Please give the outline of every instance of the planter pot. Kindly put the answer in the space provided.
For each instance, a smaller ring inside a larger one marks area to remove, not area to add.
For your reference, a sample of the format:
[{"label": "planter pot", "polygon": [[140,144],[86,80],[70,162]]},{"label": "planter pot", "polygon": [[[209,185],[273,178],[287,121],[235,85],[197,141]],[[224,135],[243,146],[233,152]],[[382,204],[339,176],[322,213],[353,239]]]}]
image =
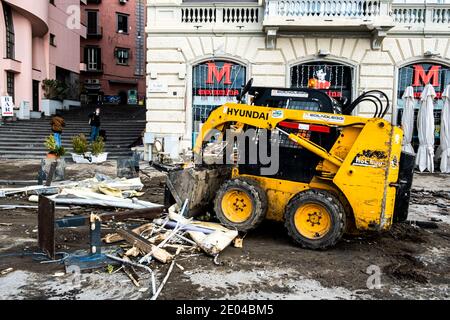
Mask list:
[{"label": "planter pot", "polygon": [[70,110],[70,107],[81,107],[81,103],[80,101],[72,100],[63,100],[62,106],[63,110]]},{"label": "planter pot", "polygon": [[31,117],[30,103],[25,101],[21,101],[19,109],[17,113],[17,118],[21,120],[29,120]]},{"label": "planter pot", "polygon": [[108,153],[102,153],[96,156],[92,155],[91,153],[87,153],[83,155],[79,154],[72,153],[72,158],[75,163],[82,164],[98,164],[107,161],[107,159]]},{"label": "planter pot", "polygon": [[55,160],[60,158],[60,157],[54,154],[48,153],[47,155],[47,159]]},{"label": "planter pot", "polygon": [[33,119],[40,119],[42,117],[42,113],[40,112],[34,111],[30,111],[30,118]]},{"label": "planter pot", "polygon": [[56,110],[59,110],[63,108],[62,102],[57,100],[55,100],[43,99],[41,102],[41,110],[44,112],[45,116],[50,116],[56,114]]}]

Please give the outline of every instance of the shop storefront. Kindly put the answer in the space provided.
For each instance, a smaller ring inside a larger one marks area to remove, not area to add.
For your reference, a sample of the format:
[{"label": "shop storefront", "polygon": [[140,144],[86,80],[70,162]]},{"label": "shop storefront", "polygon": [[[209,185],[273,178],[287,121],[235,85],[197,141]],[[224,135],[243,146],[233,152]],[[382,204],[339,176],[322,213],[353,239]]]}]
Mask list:
[{"label": "shop storefront", "polygon": [[352,101],[353,89],[355,87],[354,80],[354,68],[343,64],[324,61],[311,62],[297,65],[291,68],[291,87],[296,88],[313,88],[324,92],[333,98],[344,104],[348,101]]},{"label": "shop storefront", "polygon": [[246,80],[246,67],[230,61],[216,60],[211,60],[198,64],[193,67],[192,78],[192,140],[194,143],[199,132],[201,124],[205,122],[208,117],[210,112],[217,107],[227,102],[237,102],[236,98],[240,93],[242,88],[245,84]]},{"label": "shop storefront", "polygon": [[[450,33],[447,23],[438,18],[425,23],[421,20],[408,21],[399,12],[404,9],[383,4],[375,14],[380,16],[371,22],[380,24],[378,29],[363,27],[373,18],[371,14],[360,21],[346,16],[337,17],[321,16],[303,16],[301,11],[285,11],[281,1],[271,1],[272,6],[263,1],[251,3],[174,3],[168,0],[155,0],[149,6],[147,44],[147,156],[151,159],[154,142],[166,140],[172,155],[183,154],[191,149],[201,126],[213,108],[226,102],[234,102],[242,87],[248,79],[254,78],[254,86],[269,87],[314,88],[322,91],[343,104],[351,102],[365,92],[373,90],[382,91],[389,99],[389,108],[385,115],[386,120],[396,123],[400,121],[403,105],[402,94],[407,86],[413,85],[418,97],[427,83],[432,83],[438,95],[436,102],[436,137],[439,137],[439,120],[442,103],[440,97],[445,86],[450,83],[449,69],[450,63]],[[354,116],[373,117],[375,112],[372,103],[362,103],[353,112]],[[434,8],[425,6],[421,10],[433,17]],[[293,15],[292,21],[283,15]]]},{"label": "shop storefront", "polygon": [[[417,123],[417,116],[420,105],[420,98],[426,84],[430,84],[435,88],[436,96],[434,107],[435,131],[435,145],[439,145],[440,134],[441,116],[444,101],[442,98],[442,93],[444,92],[446,85],[450,84],[450,66],[441,63],[423,62],[417,62],[399,68],[398,73],[397,102],[397,124],[400,124],[403,112],[404,105],[404,101],[402,98],[405,90],[408,86],[412,86],[414,90],[414,95],[416,100],[415,117],[415,123]],[[418,142],[417,128],[415,126],[413,136],[413,147],[417,150]]]}]

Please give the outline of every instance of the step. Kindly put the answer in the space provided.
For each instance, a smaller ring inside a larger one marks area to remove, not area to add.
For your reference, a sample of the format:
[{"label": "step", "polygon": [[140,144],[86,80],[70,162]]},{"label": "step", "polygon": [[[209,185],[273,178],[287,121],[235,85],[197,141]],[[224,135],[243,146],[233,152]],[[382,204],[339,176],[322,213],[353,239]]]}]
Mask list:
[{"label": "step", "polygon": [[[4,157],[10,155],[24,155],[22,156],[29,155],[27,156],[47,154],[48,152],[45,150],[31,150],[33,151],[28,151],[25,153],[17,151],[5,151],[0,153],[0,157]],[[117,155],[130,154],[133,152],[130,150],[120,150],[110,151],[106,150],[104,151],[110,153],[108,154]],[[66,150],[66,151],[68,155],[71,153],[70,150]]]},{"label": "step", "polygon": [[[100,128],[118,129],[129,128],[143,128],[147,127],[145,123],[139,123],[133,122],[131,123],[125,123],[114,125],[106,124],[102,124]],[[0,130],[3,129],[15,129],[19,128],[28,129],[49,128],[51,127],[49,123],[48,124],[44,124],[40,125],[41,124],[29,125],[19,125],[11,126],[13,125],[4,126],[0,126]],[[89,123],[84,123],[66,125],[65,129],[67,129],[74,128],[72,129],[81,128],[89,128],[91,127],[87,124]]]},{"label": "step", "polygon": [[[18,144],[16,145],[31,144],[37,144],[44,143],[46,136],[44,137],[32,137],[28,138],[16,137],[0,137],[0,145],[11,145]],[[118,137],[116,138],[108,137],[106,144],[129,144],[137,140],[137,138],[128,138]],[[63,144],[72,144],[72,140],[71,137],[65,137],[63,134],[62,141]]]},{"label": "step", "polygon": [[[49,129],[43,130],[26,130],[19,129],[15,130],[3,130],[5,131],[0,130],[0,134],[19,134],[40,135],[47,135],[53,132]],[[141,130],[122,130],[124,131],[116,130],[105,130],[108,136],[118,135],[123,136],[138,136],[142,133],[143,129]],[[64,130],[62,134],[71,135],[77,135],[82,133],[86,134],[90,134],[90,129],[79,129],[77,130]]]},{"label": "step", "polygon": [[[51,130],[43,131],[28,131],[14,130],[12,131],[0,131],[0,137],[3,136],[7,137],[8,136],[16,136],[14,137],[22,136],[26,136],[30,137],[37,136],[47,136],[53,133]],[[142,133],[143,130],[139,130],[130,132],[126,131],[111,131],[105,130],[107,137],[139,137]],[[90,131],[84,130],[79,130],[75,131],[62,131],[62,135],[67,137],[65,138],[71,137],[71,138],[80,134],[84,134],[86,136],[90,136]]]},{"label": "step", "polygon": [[[0,159],[3,160],[38,160],[42,159],[46,157],[46,154],[36,155],[13,154],[10,154],[6,155],[0,155]],[[120,158],[127,158],[132,156],[132,152],[128,154],[112,155],[108,155],[108,160],[116,160]],[[72,161],[71,157],[64,157],[65,160],[68,161],[72,162]]]},{"label": "step", "polygon": [[[27,152],[42,151],[46,151],[46,147],[42,144],[43,145],[34,145],[12,146],[6,146],[0,145],[0,153],[10,151],[17,151],[24,150],[25,147]],[[106,151],[113,151],[128,150],[131,148],[128,148],[129,144],[125,145],[125,144],[121,145],[106,145],[105,148]],[[72,146],[68,144],[62,144],[62,145],[67,151],[72,150]],[[29,148],[34,148],[30,151]]]},{"label": "step", "polygon": [[[51,119],[43,119],[45,120],[33,121],[19,121],[15,122],[3,123],[0,127],[15,126],[22,126],[45,125],[49,125]],[[102,119],[101,124],[104,125],[114,125],[119,126],[125,123],[128,124],[132,123],[136,123],[145,124],[146,120],[145,119],[121,120],[117,120],[117,118],[113,118],[109,119]],[[68,121],[65,118],[66,125],[81,124],[88,125],[88,119],[79,119]]]}]

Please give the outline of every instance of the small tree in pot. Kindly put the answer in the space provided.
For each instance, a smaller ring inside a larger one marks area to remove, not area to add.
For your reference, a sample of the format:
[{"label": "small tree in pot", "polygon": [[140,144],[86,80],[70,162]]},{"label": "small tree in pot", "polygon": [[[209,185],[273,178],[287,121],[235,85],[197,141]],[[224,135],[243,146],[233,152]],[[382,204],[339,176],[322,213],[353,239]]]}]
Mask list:
[{"label": "small tree in pot", "polygon": [[108,153],[104,152],[105,147],[105,143],[103,137],[98,137],[93,143],[92,141],[91,147],[93,158],[93,162],[96,163],[101,163],[106,161]]},{"label": "small tree in pot", "polygon": [[44,144],[48,151],[47,159],[48,158],[52,158],[54,159],[62,157],[66,154],[65,148],[61,146],[57,146],[56,141],[53,135],[49,135],[46,139]]},{"label": "small tree in pot", "polygon": [[[72,145],[74,153],[72,153],[72,158],[74,162],[79,163],[101,163],[107,160],[107,153],[104,152],[105,144],[104,140],[100,137],[89,146],[86,136],[84,134],[80,134],[72,139]],[[89,152],[88,150],[92,150]]]}]

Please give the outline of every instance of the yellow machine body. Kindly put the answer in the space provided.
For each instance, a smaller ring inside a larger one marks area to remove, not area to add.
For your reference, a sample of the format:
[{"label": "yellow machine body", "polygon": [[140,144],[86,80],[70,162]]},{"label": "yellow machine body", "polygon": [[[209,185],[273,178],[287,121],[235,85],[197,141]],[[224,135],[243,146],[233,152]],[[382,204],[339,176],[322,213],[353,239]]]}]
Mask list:
[{"label": "yellow machine body", "polygon": [[205,141],[212,130],[222,131],[231,124],[238,130],[242,130],[245,125],[261,129],[276,130],[281,121],[289,121],[301,124],[312,124],[338,128],[340,133],[333,147],[328,151],[300,135],[290,134],[289,139],[322,158],[316,169],[317,175],[308,183],[283,180],[262,176],[240,174],[236,166],[232,171],[232,178],[249,178],[257,182],[267,195],[267,219],[282,221],[287,206],[293,197],[303,191],[314,189],[331,191],[345,205],[347,214],[354,223],[350,224],[360,231],[370,230],[375,231],[387,230],[392,226],[399,169],[403,131],[380,118],[368,118],[308,111],[272,108],[241,104],[227,103],[212,112],[202,128],[194,149],[195,154],[200,155]]}]

